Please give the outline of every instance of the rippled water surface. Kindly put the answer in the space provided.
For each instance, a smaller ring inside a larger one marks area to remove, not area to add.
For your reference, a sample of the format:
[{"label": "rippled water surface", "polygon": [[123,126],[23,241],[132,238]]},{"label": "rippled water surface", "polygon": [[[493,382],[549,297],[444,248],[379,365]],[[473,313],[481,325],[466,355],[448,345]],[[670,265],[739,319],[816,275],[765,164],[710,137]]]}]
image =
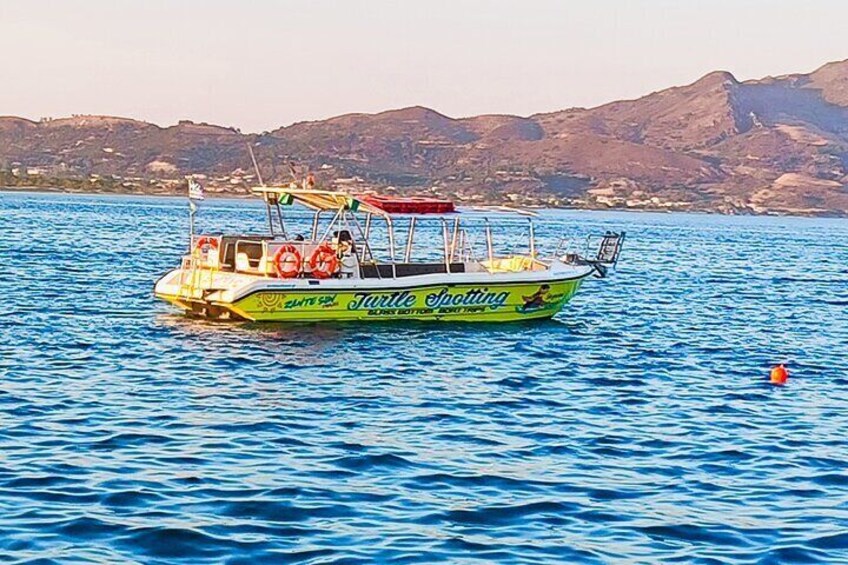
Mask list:
[{"label": "rippled water surface", "polygon": [[[549,252],[560,233],[580,237],[609,227],[628,230],[627,246],[617,272],[608,280],[590,280],[555,321],[525,325],[367,324],[297,326],[214,323],[186,319],[150,296],[154,280],[177,262],[185,246],[186,206],[181,199],[44,195],[0,193],[0,468],[0,562],[75,563],[178,563],[562,562],[848,563],[848,222],[835,220],[548,211],[538,237]],[[200,227],[262,231],[265,217],[253,203],[208,200],[201,211]],[[784,389],[765,384],[771,364],[788,359],[792,376]],[[501,229],[502,238],[518,246],[527,224],[516,221]]]}]

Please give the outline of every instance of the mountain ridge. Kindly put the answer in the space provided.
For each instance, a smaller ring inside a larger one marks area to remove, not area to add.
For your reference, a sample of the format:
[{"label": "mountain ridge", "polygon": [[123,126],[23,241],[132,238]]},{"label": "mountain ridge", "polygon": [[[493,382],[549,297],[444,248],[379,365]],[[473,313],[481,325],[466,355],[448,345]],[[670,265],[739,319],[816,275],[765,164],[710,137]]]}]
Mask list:
[{"label": "mountain ridge", "polygon": [[703,211],[730,213],[779,213],[848,216],[848,59],[828,63],[813,71],[740,82],[728,71],[714,71],[689,84],[663,89],[632,100],[615,101],[592,108],[572,108],[524,116],[497,114],[453,118],[424,106],[392,109],[377,113],[349,113],[323,120],[303,121],[259,134],[243,134],[234,128],[187,121],[168,126],[115,116],[76,116],[37,122],[13,116],[0,116],[0,185],[57,182],[83,189],[165,193],[180,190],[185,175],[198,174],[213,192],[243,193],[256,181],[246,144],[252,145],[266,182],[289,182],[289,161],[310,167],[326,187],[408,194],[434,194],[472,203],[505,203],[593,208],[626,208]]}]

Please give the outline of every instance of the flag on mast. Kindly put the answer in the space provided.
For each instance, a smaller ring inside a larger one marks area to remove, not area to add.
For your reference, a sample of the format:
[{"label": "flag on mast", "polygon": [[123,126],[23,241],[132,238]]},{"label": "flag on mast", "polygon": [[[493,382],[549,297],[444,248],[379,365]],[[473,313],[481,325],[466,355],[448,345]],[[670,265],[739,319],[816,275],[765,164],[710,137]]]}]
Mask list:
[{"label": "flag on mast", "polygon": [[198,182],[190,178],[188,181],[188,195],[190,200],[204,200],[204,193],[202,185]]}]

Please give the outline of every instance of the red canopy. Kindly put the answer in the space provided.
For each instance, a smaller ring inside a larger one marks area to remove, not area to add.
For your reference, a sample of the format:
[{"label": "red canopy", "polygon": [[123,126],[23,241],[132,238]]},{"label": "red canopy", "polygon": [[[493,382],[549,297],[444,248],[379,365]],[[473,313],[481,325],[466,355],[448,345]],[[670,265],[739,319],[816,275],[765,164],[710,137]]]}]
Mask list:
[{"label": "red canopy", "polygon": [[368,194],[358,196],[358,199],[384,211],[391,214],[443,214],[456,212],[455,207],[452,201],[441,199],[422,197],[397,197]]}]

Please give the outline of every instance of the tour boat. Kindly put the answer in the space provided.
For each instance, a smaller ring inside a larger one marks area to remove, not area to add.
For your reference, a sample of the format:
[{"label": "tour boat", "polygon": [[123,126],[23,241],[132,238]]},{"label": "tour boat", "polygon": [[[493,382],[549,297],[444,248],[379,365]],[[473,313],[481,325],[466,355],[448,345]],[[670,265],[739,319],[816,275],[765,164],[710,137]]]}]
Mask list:
[{"label": "tour boat", "polygon": [[[165,274],[155,285],[154,294],[192,315],[216,319],[280,322],[308,322],[358,320],[420,320],[500,322],[550,318],[560,312],[588,276],[603,277],[618,260],[625,234],[609,232],[592,241],[599,245],[592,254],[565,253],[561,245],[549,258],[537,253],[533,220],[528,221],[526,252],[496,255],[490,221],[473,213],[466,219],[463,213],[428,215],[396,215],[348,193],[295,188],[260,186],[252,191],[264,200],[269,230],[265,235],[190,234],[190,251],[183,257],[180,267]],[[298,204],[314,212],[311,217],[299,216],[308,234],[297,234],[282,211]],[[428,220],[431,226],[424,243],[416,246],[416,236],[425,232]],[[468,224],[477,221],[477,240]],[[402,249],[396,249],[397,238],[403,239]],[[374,244],[377,234],[386,242]]]}]

